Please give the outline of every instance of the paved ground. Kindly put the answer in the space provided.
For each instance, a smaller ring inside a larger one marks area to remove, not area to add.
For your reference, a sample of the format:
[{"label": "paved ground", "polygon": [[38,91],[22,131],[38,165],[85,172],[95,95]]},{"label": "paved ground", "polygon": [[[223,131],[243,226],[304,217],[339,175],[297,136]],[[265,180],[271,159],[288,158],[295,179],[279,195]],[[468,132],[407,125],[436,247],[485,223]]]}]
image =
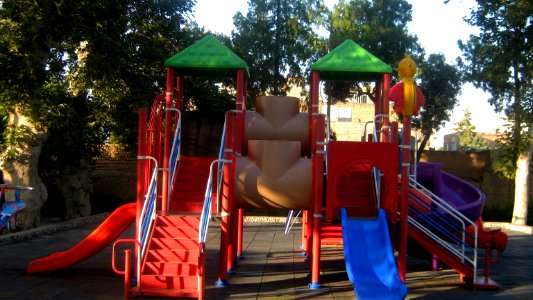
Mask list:
[{"label": "paved ground", "polygon": [[[341,248],[329,247],[323,248],[322,281],[324,288],[317,290],[307,290],[308,278],[308,268],[298,249],[301,242],[299,228],[295,228],[289,235],[285,235],[283,223],[246,223],[244,247],[246,256],[236,269],[237,273],[230,278],[231,286],[224,288],[214,288],[218,258],[218,247],[219,233],[215,223],[210,230],[207,246],[208,254],[208,270],[206,295],[208,299],[354,299],[353,289],[346,277]],[[55,252],[68,249],[89,234],[98,224],[99,218],[94,222],[77,222],[68,226],[62,225],[60,232],[50,229],[44,233],[19,234],[22,238],[18,241],[10,241],[14,238],[3,236],[0,240],[0,299],[121,299],[123,294],[123,280],[110,269],[111,250],[108,246],[104,251],[82,263],[63,271],[35,276],[29,276],[24,273],[28,262]],[[460,284],[458,275],[450,270],[433,272],[428,270],[430,262],[409,259],[407,284],[409,289],[408,299],[533,299],[533,235],[513,231],[509,231],[510,237],[509,245],[501,262],[491,266],[492,278],[502,286],[500,291],[473,291],[464,287]],[[133,234],[131,229],[125,232],[124,237]]]}]

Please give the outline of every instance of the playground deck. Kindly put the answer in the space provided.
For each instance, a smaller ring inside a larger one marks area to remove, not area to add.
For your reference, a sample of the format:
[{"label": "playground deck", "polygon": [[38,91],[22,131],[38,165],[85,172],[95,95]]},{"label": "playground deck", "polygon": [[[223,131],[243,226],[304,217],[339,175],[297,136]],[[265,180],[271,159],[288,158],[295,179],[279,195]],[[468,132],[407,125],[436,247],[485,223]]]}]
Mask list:
[{"label": "playground deck", "polygon": [[[244,243],[245,257],[236,269],[236,274],[230,277],[231,286],[224,288],[214,287],[218,264],[219,229],[216,222],[212,222],[208,236],[207,248],[208,252],[207,263],[206,296],[210,299],[353,299],[353,288],[348,281],[344,268],[342,247],[324,247],[322,254],[323,259],[321,280],[324,287],[318,290],[309,290],[306,285],[309,281],[307,265],[298,249],[301,241],[300,225],[295,225],[290,234],[284,235],[284,223],[255,222],[246,223],[244,233]],[[33,234],[36,238],[7,243],[9,236],[0,236],[0,299],[121,299],[123,295],[123,278],[115,274],[111,269],[111,246],[97,255],[71,268],[50,274],[31,276],[25,274],[26,265],[31,260],[70,248],[90,233],[99,224],[95,223],[86,223],[68,230],[42,234],[37,231]],[[458,274],[450,270],[434,272],[428,270],[430,262],[409,258],[408,264],[407,285],[409,289],[408,299],[533,299],[533,235],[510,231],[509,245],[501,261],[491,266],[492,278],[502,286],[501,291],[473,291],[460,286]],[[133,227],[124,233],[122,237],[132,237]],[[22,237],[25,233],[14,233]]]}]

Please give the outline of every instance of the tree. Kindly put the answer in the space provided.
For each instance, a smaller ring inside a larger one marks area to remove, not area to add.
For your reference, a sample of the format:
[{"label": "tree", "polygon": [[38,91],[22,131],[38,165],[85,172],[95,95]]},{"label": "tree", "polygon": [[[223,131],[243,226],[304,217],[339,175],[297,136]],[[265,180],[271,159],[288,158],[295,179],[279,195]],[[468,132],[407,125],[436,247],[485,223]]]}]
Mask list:
[{"label": "tree", "polygon": [[472,124],[471,119],[471,113],[467,108],[464,112],[464,118],[456,123],[456,127],[454,129],[459,136],[460,147],[462,150],[473,149],[486,149],[487,145],[486,140],[477,134],[475,130],[477,128]]},{"label": "tree", "polygon": [[426,61],[421,61],[420,65],[418,78],[420,82],[419,86],[427,100],[418,117],[413,117],[414,127],[420,129],[423,136],[417,154],[417,160],[419,160],[423,150],[432,134],[439,130],[449,119],[450,111],[456,106],[461,89],[461,77],[458,70],[455,66],[446,63],[444,55],[440,54],[431,54]]},{"label": "tree", "polygon": [[459,45],[463,52],[463,58],[460,62],[467,75],[467,80],[471,82],[477,87],[489,92],[491,96],[489,102],[497,112],[504,111],[508,120],[512,125],[507,135],[506,145],[512,155],[505,156],[512,159],[512,163],[507,165],[514,169],[513,176],[515,180],[515,195],[512,222],[516,224],[524,225],[527,219],[528,195],[527,185],[531,158],[533,151],[533,75],[531,71],[533,67],[533,3],[527,0],[501,1],[492,0],[488,1],[477,0],[477,5],[466,20],[470,25],[477,26],[480,30],[479,35],[471,35],[466,43],[459,40]]},{"label": "tree", "polygon": [[320,24],[325,8],[321,0],[307,0],[303,1],[291,0],[250,0],[248,3],[249,9],[245,17],[239,11],[233,18],[236,29],[232,34],[233,48],[236,54],[249,64],[250,72],[249,93],[253,97],[263,93],[280,94],[290,88],[287,84],[290,78],[291,82],[302,87],[311,62],[317,57],[319,40],[314,30]]},{"label": "tree", "polygon": [[[83,186],[72,181],[88,182],[88,178],[80,175],[86,171],[86,163],[98,153],[98,146],[109,138],[134,145],[136,140],[137,112],[140,107],[148,106],[153,97],[163,91],[164,85],[163,61],[173,53],[191,43],[189,31],[185,30],[188,15],[192,10],[195,0],[181,1],[165,0],[107,1],[75,1],[61,0],[23,1],[5,0],[0,3],[0,29],[3,33],[0,38],[0,67],[3,71],[0,75],[0,117],[8,116],[7,121],[0,124],[2,131],[2,164],[30,168],[31,174],[36,173],[38,157],[42,168],[39,173],[48,178],[48,184],[60,186],[55,180]],[[28,214],[35,214],[26,225],[31,227],[37,223],[42,200],[29,201]],[[26,184],[41,186],[30,178]],[[64,194],[65,200],[79,201]],[[28,120],[25,124],[19,123],[21,119]],[[72,211],[71,217],[81,212]]]},{"label": "tree", "polygon": [[[423,55],[423,50],[418,43],[417,38],[406,31],[407,24],[411,19],[411,13],[412,5],[404,0],[378,0],[374,1],[364,0],[352,0],[348,2],[342,0],[333,7],[328,24],[330,33],[329,42],[329,49],[333,49],[348,38],[353,40],[374,55],[395,68],[406,52],[414,57]],[[326,86],[326,93],[332,104],[351,96],[367,95],[374,101],[374,91],[369,83],[350,83],[328,82]]]}]

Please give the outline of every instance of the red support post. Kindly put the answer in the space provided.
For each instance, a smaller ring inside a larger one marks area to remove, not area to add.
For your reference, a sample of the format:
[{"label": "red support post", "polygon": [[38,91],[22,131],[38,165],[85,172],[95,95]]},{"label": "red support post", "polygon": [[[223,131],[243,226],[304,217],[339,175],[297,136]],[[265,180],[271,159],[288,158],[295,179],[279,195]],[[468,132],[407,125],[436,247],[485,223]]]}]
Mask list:
[{"label": "red support post", "polygon": [[124,291],[124,299],[130,299],[131,297],[131,250],[127,249],[124,254],[125,256],[125,266],[124,274],[125,278]]},{"label": "red support post", "polygon": [[[383,86],[382,81],[376,81],[375,84],[375,103],[374,101],[375,107],[375,126],[374,130],[381,132],[382,123],[382,117],[377,115],[379,115],[383,114],[382,105],[382,88]],[[378,132],[375,132],[375,135],[378,142],[381,141],[381,134],[378,134]]]},{"label": "red support post", "polygon": [[311,75],[310,94],[309,120],[309,141],[311,141],[310,153],[314,153],[316,146],[314,142],[315,140],[314,135],[315,133],[313,129],[314,124],[313,121],[315,117],[319,111],[319,91],[320,73],[316,71],[312,71]]},{"label": "red support post", "polygon": [[[311,282],[308,288],[317,289],[321,288],[320,279],[320,265],[321,243],[320,233],[321,229],[322,211],[323,178],[324,150],[324,146],[319,147],[315,146],[315,151],[313,156],[312,191],[313,198],[312,221],[312,249]],[[313,128],[315,138],[312,142],[316,144],[323,142],[325,138],[324,133],[325,123],[325,119],[323,115],[314,114],[313,117]]]},{"label": "red support post", "polygon": [[408,200],[409,180],[410,158],[410,126],[411,118],[404,116],[403,119],[402,142],[402,152],[401,167],[402,171],[401,182],[400,207],[400,232],[398,252],[399,252],[398,259],[398,269],[401,278],[405,283],[407,254],[407,240],[408,232],[407,234],[408,226],[407,222],[408,212]]},{"label": "red support post", "polygon": [[221,226],[220,257],[219,262],[218,279],[216,283],[217,286],[228,286],[228,274],[227,263],[229,254],[230,234],[230,219],[232,203],[232,198],[234,194],[234,187],[233,172],[235,161],[235,156],[232,149],[234,142],[234,126],[236,115],[236,111],[231,111],[226,114],[226,126],[225,149],[228,151],[224,153],[224,158],[233,162],[231,164],[224,164],[224,172],[222,198],[221,209]]},{"label": "red support post", "polygon": [[[383,77],[382,95],[381,99],[382,103],[381,108],[382,106],[382,114],[386,114],[388,116],[389,114],[389,95],[388,97],[390,86],[390,74],[384,74]],[[381,137],[382,142],[388,142],[389,140],[389,134],[390,124],[389,117],[386,117],[383,119],[382,130],[382,139]]]},{"label": "red support post", "polygon": [[244,225],[243,214],[243,210],[244,209],[240,208],[237,210],[238,214],[237,218],[238,224],[237,247],[237,251],[236,255],[238,259],[243,257],[243,229]]},{"label": "red support post", "polygon": [[[137,181],[136,192],[137,196],[136,207],[136,228],[139,228],[140,224],[139,223],[143,205],[144,197],[147,191],[147,173],[149,173],[149,167],[150,163],[144,159],[137,159]],[[146,156],[147,146],[147,130],[148,112],[146,108],[139,110],[138,138],[138,156]],[[136,229],[136,240],[140,240],[140,237],[138,236],[138,232]],[[135,247],[135,255],[137,258],[137,247]]]},{"label": "red support post", "polygon": [[163,154],[162,177],[162,202],[161,207],[162,215],[168,215],[169,186],[169,160],[171,148],[172,115],[172,111],[167,109],[172,107],[173,95],[174,68],[167,67],[166,92],[165,117],[164,141],[163,144],[164,149]]},{"label": "red support post", "polygon": [[308,210],[303,210],[302,213],[302,227],[301,231],[302,235],[302,239],[301,248],[306,254],[307,256],[308,244],[308,227],[307,229],[308,221]]}]

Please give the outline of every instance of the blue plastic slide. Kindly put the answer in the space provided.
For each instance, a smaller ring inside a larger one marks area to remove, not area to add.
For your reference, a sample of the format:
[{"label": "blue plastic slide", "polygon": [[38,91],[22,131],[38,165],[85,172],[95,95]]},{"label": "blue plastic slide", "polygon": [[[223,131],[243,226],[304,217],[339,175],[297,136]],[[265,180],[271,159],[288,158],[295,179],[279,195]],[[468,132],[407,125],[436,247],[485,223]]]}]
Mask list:
[{"label": "blue plastic slide", "polygon": [[377,219],[372,219],[350,218],[347,214],[346,209],[341,208],[341,216],[345,261],[347,273],[350,280],[354,285],[355,294],[357,299],[404,299],[407,294],[407,288],[400,278],[397,268],[395,259],[391,245],[385,212],[381,209],[378,210],[378,215]]}]

